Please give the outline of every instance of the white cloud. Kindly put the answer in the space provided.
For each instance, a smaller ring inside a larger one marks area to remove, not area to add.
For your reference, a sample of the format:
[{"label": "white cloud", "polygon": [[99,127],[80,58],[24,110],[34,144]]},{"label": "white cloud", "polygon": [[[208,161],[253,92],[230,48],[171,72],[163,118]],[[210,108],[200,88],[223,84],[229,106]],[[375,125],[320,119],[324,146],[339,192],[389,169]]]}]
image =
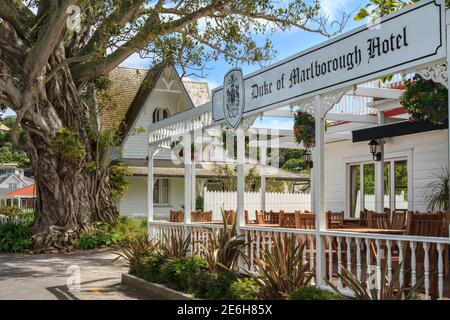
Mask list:
[{"label": "white cloud", "polygon": [[320,3],[322,12],[327,15],[330,19],[331,20],[335,20],[339,19],[341,15],[344,11],[348,13],[348,9],[354,10],[354,1],[352,0],[321,0]]}]

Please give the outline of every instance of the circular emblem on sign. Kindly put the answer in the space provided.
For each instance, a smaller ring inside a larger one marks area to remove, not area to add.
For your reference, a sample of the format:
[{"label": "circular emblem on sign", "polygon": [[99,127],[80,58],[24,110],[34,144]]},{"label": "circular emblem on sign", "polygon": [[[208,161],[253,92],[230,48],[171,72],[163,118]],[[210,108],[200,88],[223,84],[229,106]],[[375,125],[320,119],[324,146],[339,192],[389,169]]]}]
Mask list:
[{"label": "circular emblem on sign", "polygon": [[224,87],[224,95],[223,93],[224,100],[223,105],[224,109],[224,113],[226,121],[229,127],[236,129],[242,117],[244,109],[244,91],[243,74],[241,69],[236,68],[231,70],[225,75],[223,89]]}]

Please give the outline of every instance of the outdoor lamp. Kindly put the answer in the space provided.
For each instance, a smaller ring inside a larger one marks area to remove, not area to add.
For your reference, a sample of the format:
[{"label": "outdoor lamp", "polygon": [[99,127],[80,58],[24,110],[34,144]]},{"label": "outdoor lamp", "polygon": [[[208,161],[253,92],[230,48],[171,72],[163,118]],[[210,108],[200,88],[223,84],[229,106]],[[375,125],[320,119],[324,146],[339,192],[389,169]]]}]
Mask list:
[{"label": "outdoor lamp", "polygon": [[374,139],[370,141],[369,146],[370,151],[373,156],[373,160],[377,161],[381,161],[381,157],[382,155],[380,151],[379,144],[376,139],[375,141]]}]

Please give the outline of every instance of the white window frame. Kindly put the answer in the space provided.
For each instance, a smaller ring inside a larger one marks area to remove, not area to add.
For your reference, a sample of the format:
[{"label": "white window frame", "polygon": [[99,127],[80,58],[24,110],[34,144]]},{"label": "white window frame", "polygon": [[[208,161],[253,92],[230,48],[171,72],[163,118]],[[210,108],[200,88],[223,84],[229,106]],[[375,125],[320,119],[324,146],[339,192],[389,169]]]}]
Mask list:
[{"label": "white window frame", "polygon": [[[152,112],[151,116],[152,118],[152,122],[155,123],[160,121],[164,119],[163,112],[166,111],[168,115],[166,118],[171,116],[171,112],[170,112],[169,108],[165,107],[156,107]],[[157,118],[156,116],[154,120],[154,117],[155,113],[157,113]]]},{"label": "white window frame", "polygon": [[9,183],[8,186],[9,189],[17,189],[18,187],[18,183]]},{"label": "white window frame", "polygon": [[[414,195],[413,188],[413,149],[395,152],[386,152],[384,156],[384,162],[390,162],[391,167],[395,161],[403,160],[407,160],[408,192],[408,211],[414,211],[414,203],[413,199]],[[350,176],[350,165],[359,165],[361,166],[365,164],[375,163],[370,154],[366,156],[363,156],[344,158],[344,172],[345,176],[343,180],[345,181],[345,217],[350,218]],[[394,170],[390,170],[390,190],[389,194],[390,200],[390,208],[394,204],[395,206],[395,196],[393,199],[394,178],[393,180]],[[363,196],[364,193],[364,171],[362,167],[360,167],[360,191]],[[364,197],[361,197],[361,208],[364,208]]]},{"label": "white window frame", "polygon": [[[154,197],[153,201],[155,206],[162,206],[166,207],[170,205],[170,179],[168,178],[156,178],[154,184],[158,183],[158,189],[159,191],[157,199]],[[162,192],[162,190],[163,180],[167,180],[167,203],[163,203],[162,200],[164,198]]]}]

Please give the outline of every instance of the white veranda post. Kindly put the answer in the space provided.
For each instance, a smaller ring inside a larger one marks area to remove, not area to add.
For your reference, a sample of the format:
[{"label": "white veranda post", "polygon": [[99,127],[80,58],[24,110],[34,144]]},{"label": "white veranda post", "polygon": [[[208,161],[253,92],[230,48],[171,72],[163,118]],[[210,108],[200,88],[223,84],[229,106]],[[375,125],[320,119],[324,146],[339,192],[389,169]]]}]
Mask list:
[{"label": "white veranda post", "polygon": [[326,230],[325,201],[325,120],[326,114],[335,104],[339,102],[341,98],[349,89],[336,91],[325,95],[318,95],[302,104],[301,105],[315,116],[315,134],[316,144],[314,150],[314,160],[313,191],[314,197],[313,210],[316,214],[316,282],[319,286],[323,285],[323,280],[325,276],[326,269],[325,264],[325,239],[321,239],[320,232]]},{"label": "white veranda post", "polygon": [[[378,142],[379,144],[379,151],[381,154],[380,160],[375,162],[375,211],[380,213],[384,212],[384,199],[385,187],[384,189],[385,184],[384,180],[385,176],[384,171],[384,140],[380,138]],[[378,115],[378,125],[380,126],[384,124],[384,112],[379,110]]]},{"label": "white veranda post", "polygon": [[192,189],[192,176],[191,153],[191,134],[192,133],[188,132],[183,135],[183,145],[184,167],[185,171],[184,180],[184,223],[188,225],[191,221],[191,211],[192,205],[191,206],[192,193],[191,195]]},{"label": "white veranda post", "polygon": [[236,131],[237,139],[237,208],[236,212],[237,216],[237,226],[243,226],[244,224],[243,213],[244,215],[245,187],[245,127],[243,123],[240,123]]},{"label": "white veranda post", "polygon": [[[155,155],[158,151],[158,147],[157,146],[149,145],[148,147],[147,166],[148,171],[147,176],[147,208],[148,206],[147,213],[148,211],[147,217],[147,221],[150,222],[154,221],[154,207],[153,190],[154,186],[153,163],[153,159]],[[151,236],[151,233],[149,229],[149,236]]]}]

